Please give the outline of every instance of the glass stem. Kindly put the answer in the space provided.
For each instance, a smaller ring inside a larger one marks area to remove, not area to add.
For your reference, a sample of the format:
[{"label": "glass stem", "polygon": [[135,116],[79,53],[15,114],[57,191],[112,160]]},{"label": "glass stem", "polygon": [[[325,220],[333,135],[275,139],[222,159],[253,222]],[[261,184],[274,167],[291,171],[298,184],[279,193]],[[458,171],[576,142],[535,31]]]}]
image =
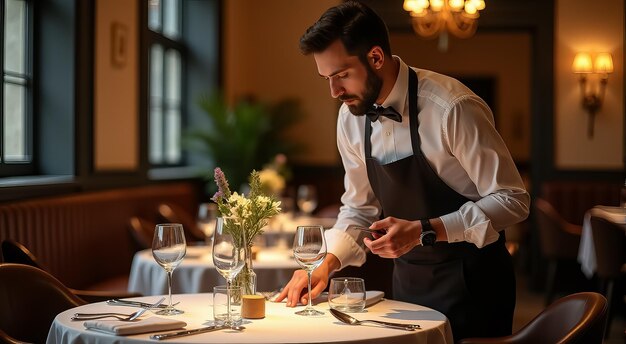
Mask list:
[{"label": "glass stem", "polygon": [[172,309],[173,308],[172,303],[172,278],[173,270],[168,270],[170,269],[166,270],[167,274],[168,286],[169,304],[168,309]]},{"label": "glass stem", "polygon": [[226,289],[227,297],[227,326],[232,326],[231,313],[231,294],[230,296],[232,281],[231,279],[227,279],[227,291]]},{"label": "glass stem", "polygon": [[312,308],[312,304],[311,289],[311,280],[312,270],[307,270],[308,280],[308,304],[307,308]]}]

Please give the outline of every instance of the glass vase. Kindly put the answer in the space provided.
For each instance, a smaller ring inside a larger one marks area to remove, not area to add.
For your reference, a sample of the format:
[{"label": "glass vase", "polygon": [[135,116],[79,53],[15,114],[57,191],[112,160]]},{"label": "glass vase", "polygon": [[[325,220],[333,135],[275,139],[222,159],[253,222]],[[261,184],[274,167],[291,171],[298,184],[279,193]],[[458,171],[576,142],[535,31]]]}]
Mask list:
[{"label": "glass vase", "polygon": [[247,245],[245,251],[245,262],[244,266],[237,276],[235,277],[234,284],[242,288],[242,295],[252,295],[256,294],[256,290],[257,278],[256,274],[253,269],[252,245]]}]

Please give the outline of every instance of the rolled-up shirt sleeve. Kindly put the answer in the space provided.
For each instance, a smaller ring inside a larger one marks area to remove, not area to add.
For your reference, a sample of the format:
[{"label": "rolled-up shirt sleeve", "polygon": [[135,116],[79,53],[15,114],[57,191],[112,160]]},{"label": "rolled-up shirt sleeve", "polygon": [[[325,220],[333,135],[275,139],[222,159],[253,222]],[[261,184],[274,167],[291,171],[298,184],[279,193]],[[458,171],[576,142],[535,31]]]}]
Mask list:
[{"label": "rolled-up shirt sleeve", "polygon": [[460,207],[458,211],[441,216],[450,242],[466,241],[474,244],[480,248],[498,240],[498,232],[509,226],[524,220],[528,216],[529,210],[530,198],[512,158],[505,144],[493,125],[490,111],[486,104],[476,96],[466,96],[453,104],[442,123],[443,138],[448,148],[458,161],[475,187],[473,191],[477,196]]}]

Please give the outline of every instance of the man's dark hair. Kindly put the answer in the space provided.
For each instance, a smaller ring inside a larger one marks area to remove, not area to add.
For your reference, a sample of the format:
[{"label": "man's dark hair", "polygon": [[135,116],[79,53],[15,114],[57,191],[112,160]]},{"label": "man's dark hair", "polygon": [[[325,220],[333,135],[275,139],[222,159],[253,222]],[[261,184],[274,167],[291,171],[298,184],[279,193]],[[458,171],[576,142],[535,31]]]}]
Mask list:
[{"label": "man's dark hair", "polygon": [[387,28],[384,22],[371,8],[357,1],[348,1],[327,10],[316,23],[309,27],[300,39],[300,50],[305,55],[324,51],[333,42],[340,39],[350,56],[357,56],[362,60],[366,59],[366,55],[373,46],[380,46],[385,54],[391,56],[391,50]]}]

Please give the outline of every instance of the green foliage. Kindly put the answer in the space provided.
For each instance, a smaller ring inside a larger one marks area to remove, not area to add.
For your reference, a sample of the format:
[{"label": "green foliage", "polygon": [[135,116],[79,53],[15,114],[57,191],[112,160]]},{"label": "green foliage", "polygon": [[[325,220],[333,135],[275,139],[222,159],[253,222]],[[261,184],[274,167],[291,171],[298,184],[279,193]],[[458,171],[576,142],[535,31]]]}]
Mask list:
[{"label": "green foliage", "polygon": [[259,170],[276,155],[280,153],[288,155],[296,151],[300,148],[298,144],[285,139],[284,134],[287,129],[302,119],[302,112],[299,102],[294,99],[287,99],[269,104],[244,100],[238,101],[233,107],[229,107],[221,94],[216,93],[202,98],[198,103],[210,120],[210,126],[206,128],[197,128],[189,131],[186,137],[188,146],[208,155],[213,163],[213,167],[220,166],[229,178],[231,186],[236,190],[246,182],[249,171],[254,170]]}]

